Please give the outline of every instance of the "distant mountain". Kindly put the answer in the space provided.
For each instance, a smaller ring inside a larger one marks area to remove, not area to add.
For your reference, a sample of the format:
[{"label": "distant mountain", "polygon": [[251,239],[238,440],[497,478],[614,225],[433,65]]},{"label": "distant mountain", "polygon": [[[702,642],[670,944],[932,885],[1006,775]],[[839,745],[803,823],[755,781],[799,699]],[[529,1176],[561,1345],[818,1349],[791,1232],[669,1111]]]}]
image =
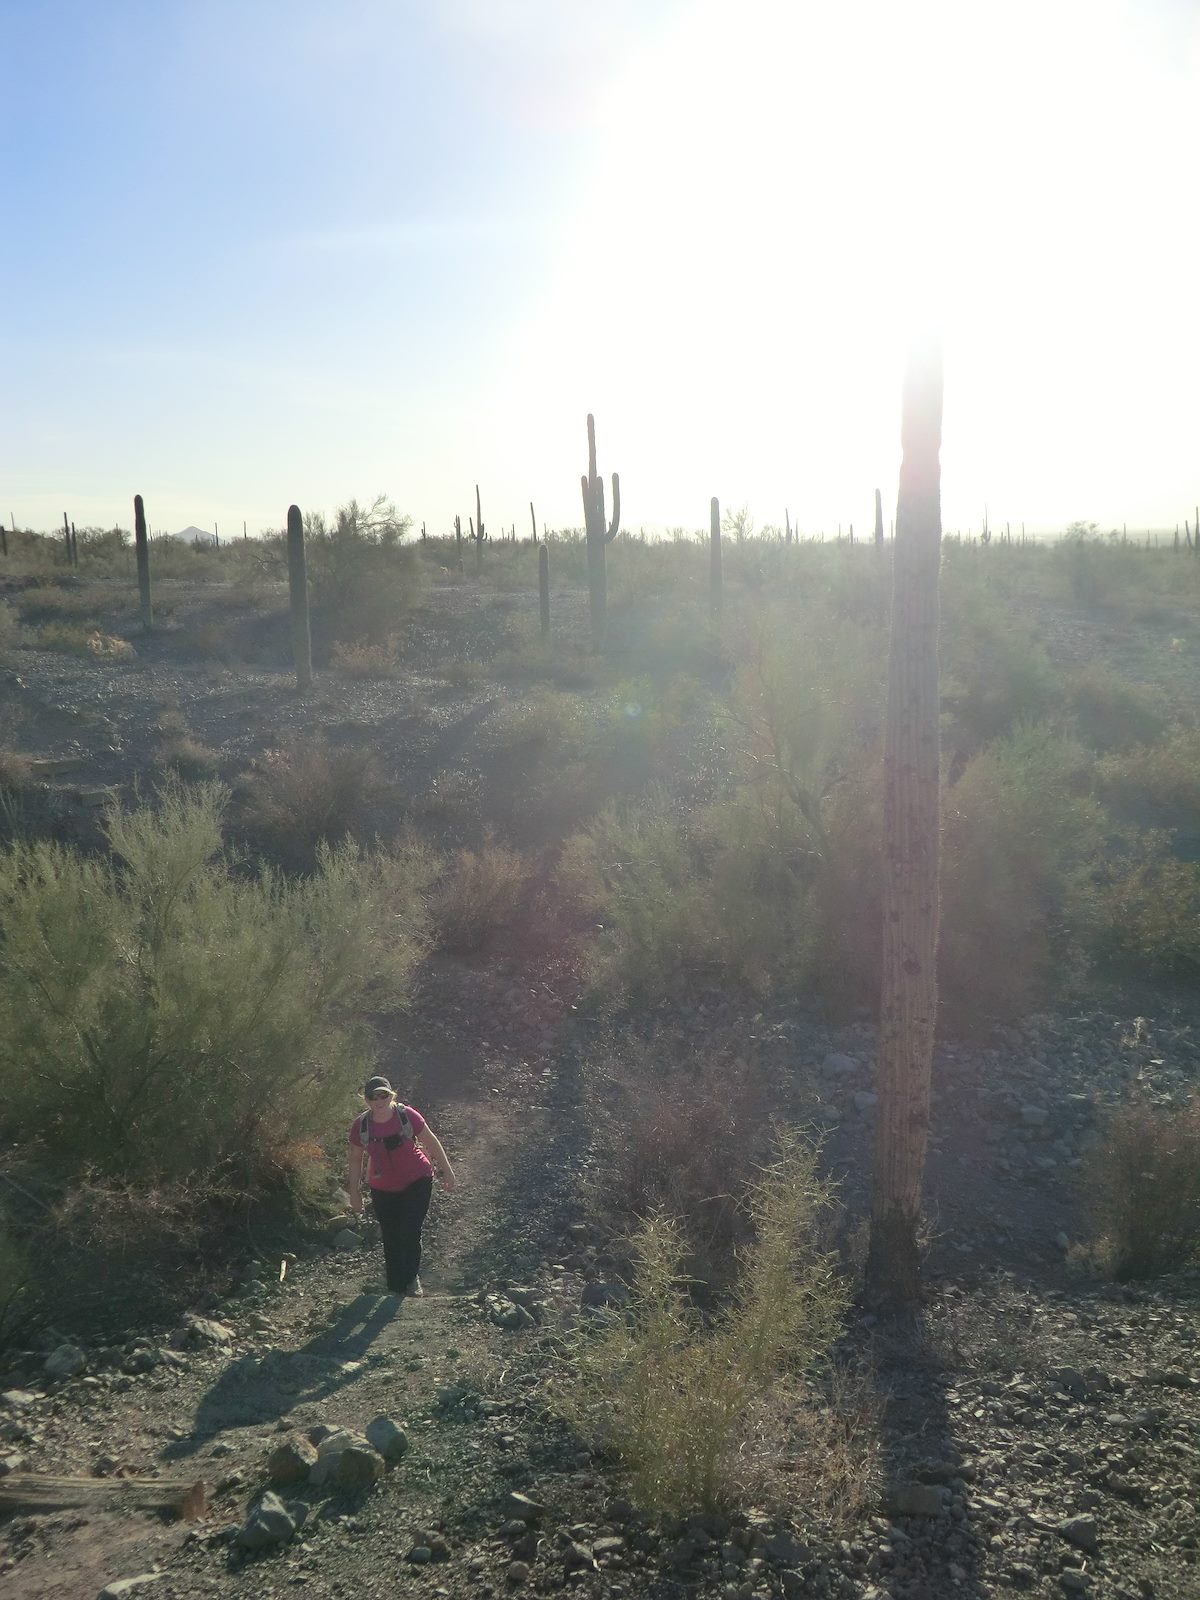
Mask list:
[{"label": "distant mountain", "polygon": [[211,543],[215,540],[213,533],[192,525],[170,536],[177,541],[191,544],[204,543]]}]

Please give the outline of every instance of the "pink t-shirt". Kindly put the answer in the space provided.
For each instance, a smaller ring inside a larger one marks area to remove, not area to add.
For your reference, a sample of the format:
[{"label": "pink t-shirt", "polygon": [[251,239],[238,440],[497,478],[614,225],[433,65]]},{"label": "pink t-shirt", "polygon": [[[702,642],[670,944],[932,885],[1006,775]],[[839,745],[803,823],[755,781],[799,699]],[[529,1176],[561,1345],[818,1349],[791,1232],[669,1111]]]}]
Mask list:
[{"label": "pink t-shirt", "polygon": [[[433,1174],[433,1164],[412,1138],[402,1138],[394,1148],[387,1149],[384,1142],[389,1136],[400,1135],[402,1125],[398,1111],[394,1110],[386,1121],[376,1121],[368,1112],[368,1183],[371,1188],[394,1192],[405,1189],[415,1181]],[[418,1136],[426,1126],[425,1119],[414,1108],[406,1106],[405,1110],[410,1121],[413,1134]],[[358,1116],[350,1127],[350,1143],[357,1148],[362,1149],[362,1117]]]}]

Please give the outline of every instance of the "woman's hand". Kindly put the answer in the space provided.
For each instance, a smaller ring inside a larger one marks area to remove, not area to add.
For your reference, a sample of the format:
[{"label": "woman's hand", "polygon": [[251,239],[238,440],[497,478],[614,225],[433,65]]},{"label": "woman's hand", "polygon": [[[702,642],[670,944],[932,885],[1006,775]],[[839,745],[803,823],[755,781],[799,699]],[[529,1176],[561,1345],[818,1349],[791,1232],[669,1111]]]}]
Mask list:
[{"label": "woman's hand", "polygon": [[439,1170],[438,1176],[445,1192],[450,1193],[454,1192],[456,1185],[456,1179],[452,1171],[445,1170]]}]

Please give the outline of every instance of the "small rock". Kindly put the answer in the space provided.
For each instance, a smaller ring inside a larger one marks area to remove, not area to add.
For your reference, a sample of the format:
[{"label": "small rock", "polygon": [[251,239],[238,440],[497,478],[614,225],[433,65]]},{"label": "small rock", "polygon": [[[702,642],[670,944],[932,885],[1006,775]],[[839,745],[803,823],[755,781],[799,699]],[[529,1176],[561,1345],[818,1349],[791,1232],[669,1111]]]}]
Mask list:
[{"label": "small rock", "polygon": [[1078,1517],[1065,1520],[1059,1526],[1059,1533],[1069,1543],[1088,1554],[1096,1554],[1098,1550],[1098,1533],[1096,1521],[1093,1517]]},{"label": "small rock", "polygon": [[948,1511],[951,1500],[951,1491],[943,1485],[908,1483],[893,1485],[885,1496],[884,1509],[888,1514],[923,1517],[937,1517]]},{"label": "small rock", "polygon": [[590,1548],[572,1539],[564,1549],[562,1557],[564,1567],[569,1571],[579,1568],[590,1567],[594,1565],[593,1555]]},{"label": "small rock", "polygon": [[1049,1114],[1045,1108],[1031,1104],[1022,1105],[1020,1114],[1022,1123],[1029,1127],[1042,1127],[1048,1122]]},{"label": "small rock", "polygon": [[506,1578],[508,1583],[514,1587],[528,1582],[531,1572],[529,1565],[525,1561],[515,1560],[510,1562],[506,1570]]},{"label": "small rock", "polygon": [[341,1251],[350,1251],[362,1249],[362,1240],[357,1232],[348,1228],[342,1228],[333,1236],[332,1243],[334,1248]]},{"label": "small rock", "polygon": [[1090,1591],[1092,1582],[1090,1575],[1078,1569],[1066,1569],[1059,1576],[1060,1587],[1068,1594],[1086,1594]]},{"label": "small rock", "polygon": [[821,1066],[821,1072],[824,1077],[833,1079],[842,1077],[857,1070],[858,1063],[851,1056],[838,1052],[831,1052],[825,1056]]},{"label": "small rock", "polygon": [[517,1491],[510,1491],[504,1502],[504,1509],[508,1516],[524,1523],[539,1521],[545,1514],[545,1507],[526,1495]]},{"label": "small rock", "polygon": [[41,1397],[29,1391],[21,1389],[9,1389],[0,1394],[0,1404],[9,1409],[23,1409],[34,1404]]},{"label": "small rock", "polygon": [[433,1559],[431,1547],[418,1543],[410,1549],[407,1556],[409,1562],[416,1565],[428,1564]]},{"label": "small rock", "polygon": [[584,1284],[581,1294],[581,1305],[592,1309],[610,1306],[623,1306],[627,1304],[629,1296],[626,1287],[619,1283],[610,1283],[599,1280],[593,1280]]},{"label": "small rock", "polygon": [[115,1580],[99,1591],[98,1600],[119,1600],[157,1581],[164,1575],[160,1572],[150,1572]]},{"label": "small rock", "polygon": [[868,1091],[857,1091],[854,1096],[855,1109],[861,1114],[865,1114],[874,1108],[878,1102],[878,1094]]}]

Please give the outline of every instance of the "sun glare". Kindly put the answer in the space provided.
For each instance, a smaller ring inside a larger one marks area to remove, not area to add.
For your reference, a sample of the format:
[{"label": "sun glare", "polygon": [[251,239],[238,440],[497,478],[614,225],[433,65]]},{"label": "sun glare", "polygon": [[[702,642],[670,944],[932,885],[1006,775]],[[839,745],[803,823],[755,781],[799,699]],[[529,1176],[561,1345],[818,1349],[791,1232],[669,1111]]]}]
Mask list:
[{"label": "sun glare", "polygon": [[[1073,473],[1090,463],[1086,492],[1102,488],[1093,469],[1106,435],[1137,424],[1130,396],[1144,383],[1174,382],[1161,347],[1189,331],[1161,324],[1152,298],[1135,292],[1176,171],[1163,152],[1188,148],[1162,93],[1161,64],[1123,6],[1069,4],[1014,4],[991,16],[962,5],[685,6],[609,88],[595,155],[554,274],[560,288],[517,336],[544,436],[594,410],[647,521],[699,520],[710,491],[753,500],[775,521],[789,502],[815,531],[864,507],[876,483],[894,486],[897,456],[896,399],[905,348],[918,328],[939,327],[947,350],[947,520],[973,519],[1008,482],[1048,510],[1080,504]],[[1039,373],[1047,366],[1076,376],[1071,393],[1049,392]]]}]

